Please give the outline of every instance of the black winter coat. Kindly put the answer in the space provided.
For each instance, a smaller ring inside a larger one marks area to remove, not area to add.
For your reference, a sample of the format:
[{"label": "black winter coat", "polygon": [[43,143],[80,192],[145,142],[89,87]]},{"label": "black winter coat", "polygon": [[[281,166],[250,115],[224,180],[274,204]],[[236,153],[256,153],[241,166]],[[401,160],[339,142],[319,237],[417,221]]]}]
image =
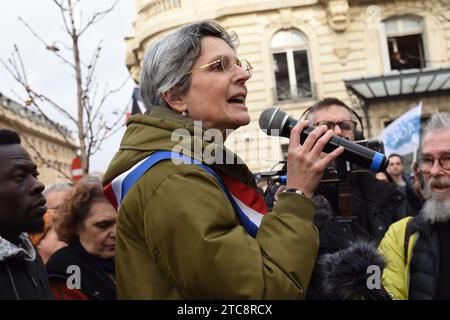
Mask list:
[{"label": "black winter coat", "polygon": [[0,300],[36,300],[53,299],[44,265],[41,258],[36,251],[36,259],[33,261],[26,261],[22,258],[10,258],[5,261],[0,261]]},{"label": "black winter coat", "polygon": [[46,266],[49,279],[63,279],[67,280],[71,274],[68,274],[68,267],[72,265],[79,267],[81,272],[81,286],[80,291],[97,300],[116,300],[116,289],[115,284],[93,257],[85,251],[79,243],[67,246],[57,251],[49,260]]},{"label": "black winter coat", "polygon": [[424,220],[421,215],[417,215],[407,227],[406,233],[406,237],[416,232],[420,232],[420,235],[415,243],[411,259],[410,267],[409,294],[408,293],[409,300],[432,300],[436,298],[436,294],[439,276],[439,254],[440,250],[439,245],[439,241],[437,233],[431,226],[431,225]]},{"label": "black winter coat", "polygon": [[[350,243],[358,240],[362,240],[379,242],[382,238],[390,225],[394,222],[404,218],[404,214],[398,210],[404,202],[405,198],[395,184],[377,180],[370,172],[363,172],[354,175],[351,183],[352,203],[352,209],[353,217],[347,218],[336,217],[336,213],[324,220],[323,214],[316,214],[315,223],[320,232],[320,253],[331,253],[341,249],[347,248]],[[318,191],[330,201],[333,212],[337,212],[337,194],[335,186],[321,186]],[[321,220],[320,226],[316,221]],[[322,211],[329,211],[328,208]],[[319,213],[322,208],[318,208]]]}]

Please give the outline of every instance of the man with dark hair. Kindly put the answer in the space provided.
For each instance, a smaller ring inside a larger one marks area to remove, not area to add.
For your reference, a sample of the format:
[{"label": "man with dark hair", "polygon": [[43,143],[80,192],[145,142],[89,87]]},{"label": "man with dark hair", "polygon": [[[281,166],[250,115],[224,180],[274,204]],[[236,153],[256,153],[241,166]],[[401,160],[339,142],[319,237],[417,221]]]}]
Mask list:
[{"label": "man with dark hair", "polygon": [[397,189],[406,197],[406,201],[404,203],[401,210],[404,212],[405,216],[412,216],[419,212],[422,206],[422,201],[419,195],[416,194],[412,187],[411,182],[404,173],[404,160],[402,156],[394,153],[389,155],[389,165],[387,171],[397,185]]},{"label": "man with dark hair", "polygon": [[[343,179],[341,172],[340,177],[341,183],[345,179],[351,187],[351,194],[350,201],[344,202],[343,197],[339,197],[338,187],[344,189],[343,184],[321,184],[318,192],[326,197],[331,203],[333,220],[320,231],[321,252],[332,252],[347,247],[349,242],[361,238],[380,241],[390,224],[404,217],[398,209],[404,201],[402,194],[397,190],[395,184],[377,180],[371,172],[346,172]],[[336,98],[324,98],[311,107],[307,115],[310,125],[316,126],[325,125],[337,135],[351,141],[362,139],[363,135],[358,129],[357,125],[360,119],[356,113],[342,101]],[[350,207],[351,217],[348,216],[348,212],[343,214],[341,208]]]},{"label": "man with dark hair", "polygon": [[404,175],[404,162],[403,157],[399,155],[394,153],[395,154],[390,154],[388,158],[389,160],[389,164],[387,170],[388,172],[391,176],[396,184],[400,186],[406,186],[406,181]]},{"label": "man with dark hair", "polygon": [[43,193],[44,185],[37,180],[37,168],[26,151],[20,146],[21,140],[17,133],[3,128],[0,132],[0,258],[0,299],[51,299],[52,297],[45,269],[41,259],[28,238],[27,232],[42,232],[44,225],[43,216],[47,210]]},{"label": "man with dark hair", "polygon": [[21,140],[19,136],[16,132],[4,129],[0,129],[0,145],[4,145],[19,144],[21,143]]},{"label": "man with dark hair", "polygon": [[356,137],[357,121],[360,121],[355,112],[342,101],[336,98],[326,98],[319,101],[312,106],[307,114],[307,118],[311,124],[319,126],[320,125],[327,125],[328,129],[334,130],[335,135],[341,136],[351,141],[357,140],[360,136]]}]

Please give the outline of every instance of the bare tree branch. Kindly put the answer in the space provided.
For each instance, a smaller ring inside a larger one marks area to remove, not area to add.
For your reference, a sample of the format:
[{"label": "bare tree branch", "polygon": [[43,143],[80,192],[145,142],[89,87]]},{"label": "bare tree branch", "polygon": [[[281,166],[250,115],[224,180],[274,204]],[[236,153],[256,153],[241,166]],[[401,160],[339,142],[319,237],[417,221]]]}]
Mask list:
[{"label": "bare tree branch", "polygon": [[[55,102],[51,99],[42,94],[40,94],[31,89],[30,88],[30,92],[33,93],[34,96],[39,99],[47,102],[50,104],[58,111],[67,118],[76,124],[77,124],[77,120],[69,113],[62,107],[60,106]],[[35,100],[34,98],[33,101]]]},{"label": "bare tree branch", "polygon": [[33,101],[32,104],[36,109],[49,123],[61,136],[65,141],[67,144],[71,144],[71,143],[67,137],[67,133],[62,129],[62,127],[55,122],[50,119],[49,117],[35,101]]},{"label": "bare tree branch", "polygon": [[33,150],[36,155],[46,166],[55,170],[63,176],[64,178],[69,180],[70,182],[72,179],[72,177],[62,170],[60,166],[56,166],[50,161],[44,157],[43,157],[39,151],[33,144],[28,141],[25,135],[22,135],[21,138],[23,138],[29,147]]},{"label": "bare tree branch", "polygon": [[17,46],[18,45],[14,45],[14,49],[18,58],[20,66],[22,73],[23,78],[26,83],[28,83],[28,82],[27,78],[23,61],[21,57],[20,52]]},{"label": "bare tree branch", "polygon": [[[45,119],[49,121],[53,128],[62,136],[66,143],[70,144],[71,142],[67,139],[66,134],[59,125],[52,121],[48,116],[40,107],[36,102],[36,98],[39,99],[43,96],[36,93],[31,89],[27,82],[25,82],[24,76],[26,79],[26,74],[23,68],[24,75],[20,74],[19,70],[17,69],[17,65],[13,66],[14,70],[9,67],[4,61],[0,59],[0,61],[10,74],[14,77],[16,81],[24,87],[28,95],[28,99],[26,103],[28,105],[34,105],[36,109]],[[21,98],[14,92],[14,93],[18,98],[20,100],[24,100]],[[21,60],[20,54],[18,59]],[[57,104],[56,107],[61,108]]]},{"label": "bare tree branch", "polygon": [[103,40],[104,39],[100,40],[96,47],[94,51],[94,53],[87,68],[88,68],[88,74],[85,81],[85,91],[88,92],[90,91],[93,79],[94,74],[95,74],[97,63],[99,59],[102,47],[101,46],[102,42],[103,44]]},{"label": "bare tree branch", "polygon": [[[61,44],[67,51],[72,51],[72,47],[63,42],[59,40],[58,41],[54,41],[53,44],[53,45],[57,44]],[[59,51],[59,48],[58,49]]]},{"label": "bare tree branch", "polygon": [[[89,170],[90,157],[99,150],[104,140],[110,137],[121,128],[120,124],[126,112],[125,108],[122,114],[109,125],[101,111],[112,94],[119,92],[125,85],[131,76],[129,76],[116,88],[110,90],[106,84],[104,91],[100,94],[100,85],[97,80],[96,71],[99,64],[103,42],[103,40],[99,41],[87,65],[82,59],[79,46],[79,39],[87,29],[100,21],[117,6],[118,0],[108,9],[94,13],[91,18],[86,19],[83,12],[78,6],[81,0],[52,0],[58,8],[62,19],[62,28],[64,32],[70,39],[70,46],[59,40],[52,43],[47,42],[34,31],[29,24],[20,18],[19,19],[38,41],[48,50],[52,52],[58,59],[72,67],[76,86],[76,114],[70,112],[48,96],[39,92],[31,86],[28,80],[26,70],[19,50],[16,45],[13,53],[7,62],[0,60],[1,63],[17,82],[24,88],[27,95],[26,105],[31,107],[54,125],[56,130],[64,137],[61,127],[51,121],[42,106],[48,106],[55,110],[76,125],[81,159],[84,173],[87,174]],[[72,52],[73,56],[69,58],[65,57],[56,45],[61,42],[63,48]]]},{"label": "bare tree branch", "polygon": [[[111,125],[105,127],[105,132],[104,132],[102,137],[95,140],[96,147],[92,152],[92,154],[95,154],[100,149],[103,142],[104,141],[109,138],[117,132],[124,126],[125,126],[125,123],[119,126],[117,125],[122,121],[123,121],[125,115],[126,115],[127,111],[131,105],[133,99],[131,98],[127,104],[126,108],[124,109],[123,110],[121,114],[117,117],[115,122]],[[96,134],[98,137],[100,134],[99,130]]]},{"label": "bare tree branch", "polygon": [[[26,135],[21,135],[21,139],[25,140],[26,145],[30,147],[34,152],[39,159],[40,160],[47,166],[54,169],[58,172],[63,175],[63,177],[71,181],[71,177],[59,167],[56,166],[51,163],[48,159],[44,158],[40,152],[34,145],[34,144],[29,141]],[[3,116],[6,122],[13,128],[17,131],[20,132],[22,131],[20,127],[17,126],[15,122],[8,119],[8,118],[2,109],[0,109],[0,112]],[[68,143],[69,145],[72,143]]]},{"label": "bare tree branch", "polygon": [[[103,142],[104,141],[112,136],[116,133],[123,127],[126,125],[124,124],[123,124],[113,129],[114,126],[111,126],[109,130],[106,132],[105,132],[103,136],[95,141],[96,146],[95,149],[92,150],[91,153],[93,155],[98,151],[100,150]],[[122,118],[126,113],[126,111],[122,113]],[[121,120],[124,118],[120,119]]]},{"label": "bare tree branch", "polygon": [[53,45],[51,45],[47,43],[30,27],[23,19],[19,17],[18,19],[22,22],[37,39],[44,45],[46,49],[52,52],[60,59],[65,63],[72,67],[73,68],[75,68],[75,65],[62,56],[58,51],[60,51]]},{"label": "bare tree branch", "polygon": [[116,0],[114,4],[108,9],[95,13],[88,21],[84,27],[80,29],[80,31],[78,35],[80,36],[92,25],[98,22],[102,19],[110,12],[113,10],[118,2],[118,0]]},{"label": "bare tree branch", "polygon": [[60,13],[63,21],[64,27],[64,29],[63,30],[70,35],[71,30],[70,29],[67,22],[66,15],[65,15],[68,10],[69,9],[64,8],[64,7],[61,1],[61,3],[56,0],[54,0],[55,4],[60,8]]},{"label": "bare tree branch", "polygon": [[104,93],[104,94],[99,103],[95,112],[94,113],[93,120],[94,122],[100,112],[103,105],[109,97],[110,95],[118,92],[123,88],[130,78],[132,76],[128,75],[124,81],[115,89],[110,90]]},{"label": "bare tree branch", "polygon": [[19,70],[16,65],[13,65],[15,72],[5,64],[2,59],[1,62],[5,67],[9,73],[13,76],[18,83],[22,85],[27,93],[30,100],[35,102],[35,99],[44,100],[50,104],[58,111],[63,115],[76,124],[77,122],[75,118],[68,112],[51,99],[42,94],[39,93],[32,89],[29,83],[28,83],[25,69],[21,55],[16,45],[15,46],[15,56],[17,57],[21,69]]}]

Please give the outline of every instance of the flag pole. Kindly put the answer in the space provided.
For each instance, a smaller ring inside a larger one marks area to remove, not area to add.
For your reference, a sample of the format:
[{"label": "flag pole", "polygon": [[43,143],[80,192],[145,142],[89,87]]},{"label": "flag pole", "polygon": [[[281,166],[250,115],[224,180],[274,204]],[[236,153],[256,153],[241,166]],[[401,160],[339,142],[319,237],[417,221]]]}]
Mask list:
[{"label": "flag pole", "polygon": [[[416,148],[415,152],[413,154],[413,161],[412,159],[413,164],[416,164],[417,162],[418,153],[420,148],[420,134],[419,135],[419,144]],[[419,104],[421,107],[421,112],[419,116],[419,133],[420,133],[421,123],[421,116],[423,113],[423,101],[420,101]]]},{"label": "flag pole", "polygon": [[421,116],[423,113],[423,101],[420,101],[419,103],[420,107],[419,124],[419,144],[416,149],[413,156],[413,163],[417,163],[418,151],[419,153],[420,145],[420,136],[421,120]]}]

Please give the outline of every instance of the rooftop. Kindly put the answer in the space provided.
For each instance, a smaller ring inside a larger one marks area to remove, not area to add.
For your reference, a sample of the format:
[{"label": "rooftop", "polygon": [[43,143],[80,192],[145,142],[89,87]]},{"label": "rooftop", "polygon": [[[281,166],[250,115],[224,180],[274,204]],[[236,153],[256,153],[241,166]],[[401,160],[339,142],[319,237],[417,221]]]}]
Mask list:
[{"label": "rooftop", "polygon": [[0,92],[0,107],[5,108],[20,116],[24,117],[37,124],[44,127],[48,128],[55,131],[57,127],[60,133],[63,133],[71,138],[71,132],[64,126],[52,121],[47,119],[41,114],[21,105],[15,101],[5,96]]},{"label": "rooftop", "polygon": [[380,76],[364,77],[348,79],[344,79],[344,82],[348,90],[349,90],[368,104],[376,102],[394,100],[399,98],[412,97],[417,97],[443,95],[450,95],[450,67],[445,68],[436,68],[414,69],[404,70],[400,71],[396,70]]}]

